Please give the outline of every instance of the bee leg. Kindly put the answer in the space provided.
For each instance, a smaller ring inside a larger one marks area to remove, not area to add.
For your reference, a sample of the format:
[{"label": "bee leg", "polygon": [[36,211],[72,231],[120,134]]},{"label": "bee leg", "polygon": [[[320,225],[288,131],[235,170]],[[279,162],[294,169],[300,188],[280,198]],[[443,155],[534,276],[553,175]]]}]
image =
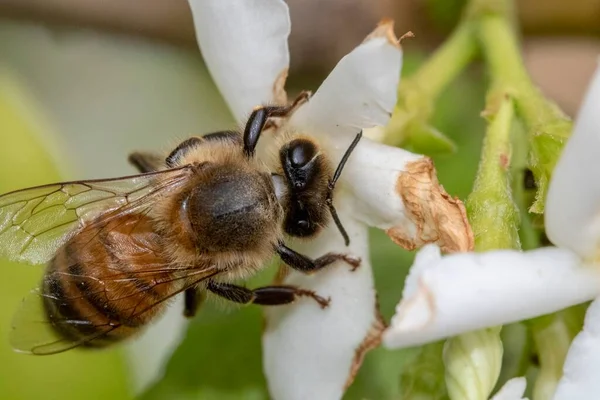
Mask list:
[{"label": "bee leg", "polygon": [[195,316],[199,308],[203,302],[205,297],[201,291],[196,288],[187,288],[184,293],[184,317],[191,318]]},{"label": "bee leg", "polygon": [[254,154],[256,146],[261,134],[269,124],[269,119],[274,117],[277,118],[285,118],[289,117],[302,105],[307,102],[311,95],[310,91],[304,91],[288,106],[262,106],[255,109],[251,114],[244,129],[243,141],[244,143],[244,151],[247,157],[252,157]]},{"label": "bee leg", "polygon": [[154,172],[159,170],[164,164],[164,160],[161,156],[150,153],[140,152],[134,152],[129,155],[128,160],[139,172],[144,173]]},{"label": "bee leg", "polygon": [[262,305],[280,305],[292,303],[299,297],[309,297],[315,300],[322,308],[326,308],[330,304],[331,298],[324,298],[318,295],[313,291],[303,289],[287,285],[267,286],[254,289],[249,289],[244,287],[231,284],[208,281],[207,289],[216,295],[237,303],[248,304],[252,303]]},{"label": "bee leg", "polygon": [[360,265],[361,260],[344,254],[334,253],[328,253],[316,259],[312,259],[291,249],[281,242],[276,246],[276,250],[282,261],[294,269],[306,273],[313,273],[337,261],[343,261],[351,266],[351,271],[355,271]]}]

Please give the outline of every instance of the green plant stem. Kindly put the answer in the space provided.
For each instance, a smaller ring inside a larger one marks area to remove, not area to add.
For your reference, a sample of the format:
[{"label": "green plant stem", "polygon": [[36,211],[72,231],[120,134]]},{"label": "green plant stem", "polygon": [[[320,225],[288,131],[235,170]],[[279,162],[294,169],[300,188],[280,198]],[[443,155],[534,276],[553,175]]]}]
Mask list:
[{"label": "green plant stem", "polygon": [[481,16],[478,28],[478,34],[489,68],[493,80],[504,88],[514,98],[517,115],[523,122],[527,130],[530,144],[529,162],[538,186],[536,200],[532,206],[530,211],[542,214],[549,181],[553,170],[562,148],[572,129],[572,122],[555,104],[546,99],[532,82],[524,66],[521,55],[516,34],[505,15],[492,13]]},{"label": "green plant stem", "polygon": [[511,142],[510,137],[511,125],[514,115],[513,99],[505,95],[500,104],[494,114],[489,117],[490,121],[484,141],[479,168],[473,190],[467,201],[467,211],[474,234],[476,251],[484,251],[502,248],[521,248],[518,233],[519,220],[518,209],[512,198],[509,169],[511,160]]},{"label": "green plant stem", "polygon": [[[499,89],[489,97],[485,114],[490,121],[484,141],[479,169],[473,191],[467,201],[467,211],[475,239],[475,251],[484,251],[501,248],[520,248],[518,231],[519,221],[517,208],[512,198],[509,171],[511,155],[511,126],[514,116],[513,100],[504,92]],[[450,398],[454,400],[483,400],[488,398],[495,386],[501,370],[503,348],[500,334],[501,326],[467,333],[448,340],[445,347],[444,362],[446,366],[446,381]]]},{"label": "green plant stem", "polygon": [[411,135],[421,133],[428,130],[428,121],[434,109],[434,103],[440,93],[450,82],[454,80],[469,62],[475,57],[477,49],[477,42],[474,35],[474,24],[467,21],[460,24],[450,37],[420,68],[414,75],[403,80],[398,89],[398,100],[390,121],[385,130],[384,143],[395,146],[402,146]]},{"label": "green plant stem", "polygon": [[[417,82],[424,95],[435,97],[453,80],[457,77],[460,72],[471,62],[476,54],[477,48],[477,43],[474,37],[474,29],[473,24],[469,22],[465,22],[457,27],[445,43],[436,50],[426,63],[411,77],[411,81]],[[400,87],[399,92],[404,91]]]}]

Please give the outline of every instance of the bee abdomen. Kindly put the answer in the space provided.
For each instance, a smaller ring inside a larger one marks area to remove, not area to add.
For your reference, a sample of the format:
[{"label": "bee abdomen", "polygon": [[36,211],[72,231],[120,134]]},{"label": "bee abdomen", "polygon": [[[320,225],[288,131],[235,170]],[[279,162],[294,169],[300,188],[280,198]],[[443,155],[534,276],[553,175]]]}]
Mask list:
[{"label": "bee abdomen", "polygon": [[122,249],[134,248],[123,246],[115,247],[113,241],[117,239],[122,241],[130,236],[125,235],[114,237],[99,235],[91,242],[88,238],[76,236],[60,249],[48,266],[43,285],[43,298],[48,320],[58,335],[65,339],[90,347],[103,347],[122,340],[134,334],[162,308],[158,300],[169,287],[168,283],[157,288],[152,277],[144,277],[133,272],[141,267],[133,264],[135,260],[148,261]]}]

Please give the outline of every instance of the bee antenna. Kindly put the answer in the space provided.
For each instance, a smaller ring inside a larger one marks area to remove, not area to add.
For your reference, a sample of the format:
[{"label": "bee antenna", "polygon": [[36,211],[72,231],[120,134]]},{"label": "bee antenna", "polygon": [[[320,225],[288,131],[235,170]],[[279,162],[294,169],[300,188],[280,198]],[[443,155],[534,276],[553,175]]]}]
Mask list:
[{"label": "bee antenna", "polygon": [[333,219],[337,227],[344,239],[345,245],[348,246],[350,242],[349,236],[348,235],[340,220],[336,210],[333,204],[333,193],[337,180],[338,180],[347,161],[360,140],[363,133],[361,129],[344,154],[337,167],[332,178],[329,182],[328,187],[328,192],[326,202]]}]

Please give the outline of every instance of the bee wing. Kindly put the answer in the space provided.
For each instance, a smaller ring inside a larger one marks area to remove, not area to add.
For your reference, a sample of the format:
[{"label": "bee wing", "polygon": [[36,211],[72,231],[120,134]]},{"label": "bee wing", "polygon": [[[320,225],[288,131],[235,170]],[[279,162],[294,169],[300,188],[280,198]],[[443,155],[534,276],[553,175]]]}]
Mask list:
[{"label": "bee wing", "polygon": [[76,181],[46,185],[17,191],[0,196],[0,255],[16,261],[38,264],[48,261],[54,254],[57,249],[76,233],[101,215],[107,219],[112,215],[116,216],[135,211],[150,204],[163,192],[173,188],[186,180],[191,172],[191,165],[178,168],[157,172],[103,180]]},{"label": "bee wing", "polygon": [[[48,319],[44,303],[45,297],[55,301],[52,295],[44,294],[40,287],[34,290],[23,301],[13,320],[10,336],[10,343],[15,351],[37,355],[47,355],[59,353],[91,342],[95,340],[101,340],[113,331],[126,328],[126,324],[120,324],[112,322],[95,325],[91,321],[100,319],[95,317],[98,313],[76,316],[53,316],[52,321]],[[155,264],[152,269],[147,269],[133,273],[128,271],[127,276],[118,273],[104,276],[73,275],[69,273],[68,279],[61,279],[62,284],[75,285],[91,280],[105,284],[113,280],[121,281],[151,276],[153,283],[135,293],[111,293],[111,301],[118,301],[148,291],[156,293],[161,286],[167,285],[169,289],[161,291],[160,297],[154,297],[151,305],[141,306],[137,305],[131,308],[130,320],[134,320],[151,309],[167,301],[188,288],[192,287],[204,280],[216,275],[220,272],[216,267],[177,269],[184,272],[179,277],[173,277],[173,266],[167,265],[159,267]],[[75,324],[79,332],[87,330],[90,334],[69,338],[57,332],[68,332]],[[56,272],[46,276],[44,280],[60,279],[64,272]],[[192,278],[191,283],[184,285],[173,285],[179,280]],[[67,304],[71,301],[77,301],[78,297],[61,297],[60,300]],[[66,287],[65,292],[75,292]]]}]

